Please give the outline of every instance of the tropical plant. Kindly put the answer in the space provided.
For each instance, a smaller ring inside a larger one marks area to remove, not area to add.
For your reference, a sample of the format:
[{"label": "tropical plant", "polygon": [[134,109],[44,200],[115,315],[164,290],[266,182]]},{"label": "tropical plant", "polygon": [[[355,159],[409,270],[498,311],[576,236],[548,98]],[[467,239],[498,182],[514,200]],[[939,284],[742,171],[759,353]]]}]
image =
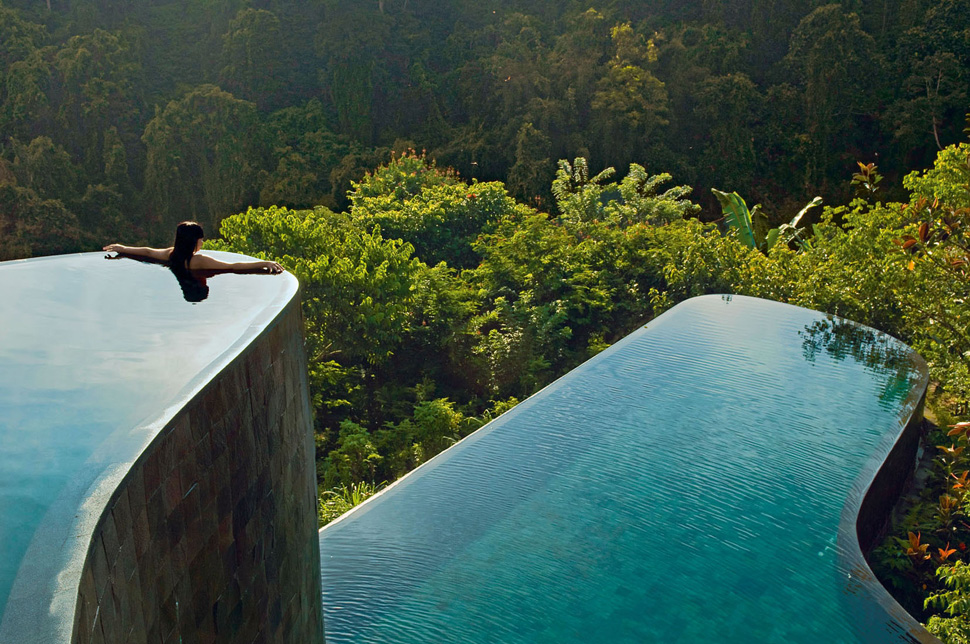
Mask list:
[{"label": "tropical plant", "polygon": [[852,175],[851,185],[855,188],[857,197],[873,200],[878,190],[878,184],[882,181],[883,177],[877,170],[876,164],[872,163],[865,164],[861,162],[857,162],[859,168],[859,172]]},{"label": "tropical plant", "polygon": [[737,192],[728,193],[712,188],[713,193],[721,205],[725,221],[729,228],[735,231],[741,242],[751,248],[759,248],[759,244],[754,231],[753,219],[760,208],[760,204],[749,210],[745,202]]},{"label": "tropical plant", "polygon": [[320,493],[318,501],[318,525],[321,527],[329,523],[374,495],[384,487],[386,483],[377,484],[361,481],[326,490]]},{"label": "tropical plant", "polygon": [[938,568],[937,575],[947,589],[931,595],[925,601],[925,607],[942,610],[947,616],[938,615],[930,618],[927,623],[927,628],[948,644],[970,644],[970,565],[963,561],[957,561],[951,565],[943,565]]},{"label": "tropical plant", "polygon": [[791,221],[778,227],[765,230],[766,226],[760,226],[758,220],[763,218],[759,204],[749,210],[745,202],[737,192],[727,193],[716,189],[712,190],[722,207],[725,222],[729,228],[735,231],[740,241],[749,247],[761,250],[766,253],[770,251],[780,239],[786,245],[794,243],[803,251],[811,245],[811,239],[799,228],[808,211],[822,204],[822,197],[816,197],[799,211]]},{"label": "tropical plant", "polygon": [[773,228],[768,231],[765,238],[765,246],[767,251],[771,250],[780,238],[785,245],[795,243],[800,250],[805,250],[809,248],[811,244],[811,237],[805,235],[803,231],[799,229],[803,219],[810,209],[821,205],[822,201],[821,197],[816,196],[811,202],[801,209],[789,223],[784,223],[777,228]]}]

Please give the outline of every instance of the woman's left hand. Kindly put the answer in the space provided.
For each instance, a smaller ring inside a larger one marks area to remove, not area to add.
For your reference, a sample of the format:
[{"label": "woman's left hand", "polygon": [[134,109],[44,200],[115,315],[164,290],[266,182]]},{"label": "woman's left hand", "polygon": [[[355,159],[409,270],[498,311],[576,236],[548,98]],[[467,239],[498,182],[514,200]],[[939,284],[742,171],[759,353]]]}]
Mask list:
[{"label": "woman's left hand", "polygon": [[264,261],[261,267],[266,269],[269,273],[274,274],[281,274],[284,270],[282,266],[279,263],[271,261]]}]

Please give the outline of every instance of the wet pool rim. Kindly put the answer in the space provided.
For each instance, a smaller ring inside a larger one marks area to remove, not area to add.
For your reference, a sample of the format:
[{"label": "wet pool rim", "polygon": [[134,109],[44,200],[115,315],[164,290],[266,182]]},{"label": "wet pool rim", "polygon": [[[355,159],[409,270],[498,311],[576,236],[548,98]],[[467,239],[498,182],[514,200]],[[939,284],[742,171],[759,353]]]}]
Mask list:
[{"label": "wet pool rim", "polygon": [[[150,415],[133,427],[119,427],[105,437],[94,452],[92,458],[123,434],[140,434],[143,438],[140,447],[127,454],[115,454],[93,473],[86,469],[74,476],[48,510],[38,526],[17,572],[6,607],[0,618],[0,642],[71,642],[82,572],[92,544],[92,538],[106,521],[111,520],[111,509],[125,488],[131,468],[153,450],[153,446],[163,438],[183,409],[202,394],[226,367],[244,357],[259,338],[271,330],[288,307],[299,302],[300,288],[298,280],[289,272],[273,277],[283,281],[275,295],[263,304],[241,335],[187,381],[185,385],[168,401],[160,406],[158,413]],[[0,262],[0,270],[15,265],[50,263],[63,263],[67,266],[81,258],[105,257],[103,252],[91,252],[18,259]],[[257,259],[242,254],[206,250],[207,254],[228,261]]]}]

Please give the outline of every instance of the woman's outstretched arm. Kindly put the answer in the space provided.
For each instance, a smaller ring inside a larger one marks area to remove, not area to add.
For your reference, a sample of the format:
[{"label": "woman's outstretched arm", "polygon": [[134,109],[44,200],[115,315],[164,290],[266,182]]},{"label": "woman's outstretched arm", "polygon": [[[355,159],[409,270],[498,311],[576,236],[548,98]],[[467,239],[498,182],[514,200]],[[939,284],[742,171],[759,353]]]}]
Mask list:
[{"label": "woman's outstretched arm", "polygon": [[107,252],[116,252],[120,254],[139,257],[144,257],[161,262],[165,262],[169,260],[173,248],[160,249],[145,247],[133,247],[115,243],[104,246],[103,250]]},{"label": "woman's outstretched arm", "polygon": [[225,262],[203,254],[198,253],[192,256],[189,266],[192,270],[262,270],[272,274],[282,273],[284,269],[278,262],[260,260],[233,262]]}]

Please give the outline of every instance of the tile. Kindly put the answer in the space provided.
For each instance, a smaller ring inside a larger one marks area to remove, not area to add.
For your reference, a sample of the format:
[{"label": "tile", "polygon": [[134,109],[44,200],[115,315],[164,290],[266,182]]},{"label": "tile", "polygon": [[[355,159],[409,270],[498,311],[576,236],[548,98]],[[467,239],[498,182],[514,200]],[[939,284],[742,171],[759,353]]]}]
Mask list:
[{"label": "tile", "polygon": [[134,539],[128,539],[120,546],[117,559],[112,569],[110,574],[114,584],[124,586],[132,576],[134,574],[137,564],[135,553]]},{"label": "tile", "polygon": [[98,527],[102,541],[103,541],[106,558],[106,562],[110,570],[113,566],[117,557],[120,544],[116,527],[112,517],[109,513],[104,515]]},{"label": "tile", "polygon": [[130,538],[132,529],[132,513],[129,501],[129,491],[127,486],[123,482],[119,493],[112,507],[111,512],[115,526],[116,533],[121,541]]},{"label": "tile", "polygon": [[173,591],[168,594],[160,606],[159,621],[159,625],[163,640],[167,641],[178,626],[178,618],[177,597]]},{"label": "tile", "polygon": [[[298,634],[321,623],[318,601],[308,601],[307,593],[319,593],[319,583],[301,562],[316,562],[315,488],[310,417],[306,411],[306,390],[301,343],[292,341],[294,330],[302,332],[298,305],[251,352],[228,368],[183,414],[132,469],[126,487],[112,506],[110,526],[101,531],[99,556],[91,557],[82,580],[77,618],[89,621],[93,609],[103,642],[276,642],[311,641]],[[82,601],[85,594],[97,597],[99,581],[106,605]],[[115,555],[114,569],[105,570],[110,550]],[[306,539],[295,537],[304,530],[311,534]]]},{"label": "tile", "polygon": [[193,449],[190,449],[181,459],[178,467],[179,473],[179,478],[183,496],[187,495],[190,489],[197,485],[200,471],[197,462],[195,452],[195,446],[193,443]]},{"label": "tile", "polygon": [[160,437],[161,441],[156,449],[158,456],[158,472],[160,479],[164,480],[169,474],[178,464],[178,458],[176,449],[176,433],[173,426],[167,429],[164,434]]},{"label": "tile", "polygon": [[[161,565],[155,569],[155,588],[157,601],[163,602],[158,606],[162,608],[164,603],[174,590],[176,582],[176,572],[172,566],[168,565]],[[160,614],[159,619],[161,620],[165,617]],[[163,636],[167,635],[166,631]]]},{"label": "tile", "polygon": [[177,423],[170,432],[170,440],[173,441],[175,461],[169,471],[173,470],[179,466],[186,456],[191,450],[195,443],[190,428],[187,414],[183,412],[179,415]]},{"label": "tile", "polygon": [[92,572],[95,588],[96,597],[99,603],[104,595],[109,581],[109,573],[110,571],[105,554],[103,542],[100,536],[94,537],[94,539],[86,561],[86,566],[89,566]]},{"label": "tile", "polygon": [[214,457],[211,442],[211,435],[207,428],[202,437],[197,440],[193,449],[193,453],[198,465],[200,476],[211,468]]},{"label": "tile", "polygon": [[150,498],[155,491],[160,487],[161,479],[162,481],[159,462],[160,458],[158,447],[160,440],[157,438],[149,448],[150,454],[144,461],[142,466],[143,478],[143,484],[146,499]]},{"label": "tile", "polygon": [[182,499],[184,492],[178,472],[173,470],[167,476],[163,482],[162,488],[164,509],[167,516],[177,509]]},{"label": "tile", "polygon": [[197,515],[194,519],[187,521],[184,540],[185,556],[188,561],[194,560],[206,544],[202,536],[201,520]]},{"label": "tile", "polygon": [[[154,639],[160,640],[162,635],[158,632],[157,623],[159,618],[160,606],[160,599],[157,585],[153,583],[146,583],[146,580],[154,579],[153,571],[146,571],[143,573],[139,571],[139,577],[141,597],[141,609],[143,616],[143,620],[151,634],[152,625],[156,625]],[[152,640],[153,636],[150,634],[148,639]]]},{"label": "tile", "polygon": [[105,635],[102,628],[100,614],[96,619],[95,624],[91,632],[89,641],[93,644],[106,644]]},{"label": "tile", "polygon": [[[149,529],[148,506],[143,506],[133,519],[132,532],[136,558],[141,559],[144,554],[151,546],[151,541]],[[159,498],[159,511],[161,511],[161,504]]]},{"label": "tile", "polygon": [[148,626],[147,641],[151,644],[163,644],[163,638],[161,634],[161,623],[158,621],[149,621]]},{"label": "tile", "polygon": [[117,597],[109,583],[99,602],[99,614],[98,618],[101,624],[106,640],[117,639],[116,632],[120,624],[120,605]]}]

